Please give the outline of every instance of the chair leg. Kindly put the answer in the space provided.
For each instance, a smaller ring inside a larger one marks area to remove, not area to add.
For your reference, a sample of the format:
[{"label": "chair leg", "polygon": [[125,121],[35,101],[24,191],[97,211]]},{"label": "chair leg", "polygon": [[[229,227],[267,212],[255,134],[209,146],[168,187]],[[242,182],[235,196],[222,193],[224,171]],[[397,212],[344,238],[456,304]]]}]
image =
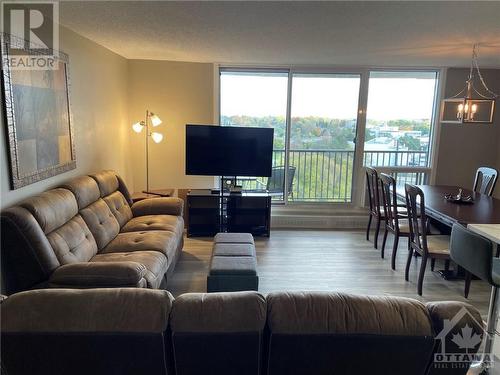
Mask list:
[{"label": "chair leg", "polygon": [[425,271],[427,263],[427,256],[424,254],[422,257],[420,270],[418,278],[418,295],[422,296],[422,292],[423,282]]},{"label": "chair leg", "polygon": [[413,254],[413,251],[410,247],[408,251],[408,256],[405,271],[405,280],[408,281],[409,281],[409,271]]},{"label": "chair leg", "polygon": [[388,232],[387,226],[385,226],[385,228],[384,232],[382,245],[381,250],[381,256],[382,260],[384,258],[385,248]]},{"label": "chair leg", "polygon": [[369,237],[370,231],[372,220],[373,217],[372,216],[370,212],[369,218],[366,234],[366,240],[369,241]]},{"label": "chair leg", "polygon": [[492,289],[490,298],[488,314],[487,319],[487,327],[486,329],[488,334],[486,338],[484,349],[484,353],[488,354],[492,353],[493,339],[495,335],[497,319],[498,311],[498,288],[492,285]]},{"label": "chair leg", "polygon": [[376,225],[375,235],[374,240],[374,248],[377,249],[378,247],[378,235],[379,235],[381,220],[379,215],[376,220],[377,220]]},{"label": "chair leg", "polygon": [[466,269],[465,274],[465,280],[464,297],[467,298],[468,298],[471,283],[472,275],[469,271],[467,271]]},{"label": "chair leg", "polygon": [[450,260],[448,259],[446,260],[445,261],[445,271],[448,272],[449,270],[450,264]]},{"label": "chair leg", "polygon": [[395,233],[394,240],[392,253],[391,260],[391,266],[392,270],[395,270],[396,268],[396,257],[399,241],[399,235]]},{"label": "chair leg", "polygon": [[431,260],[431,271],[434,271],[435,267],[435,260],[437,259],[433,258]]}]

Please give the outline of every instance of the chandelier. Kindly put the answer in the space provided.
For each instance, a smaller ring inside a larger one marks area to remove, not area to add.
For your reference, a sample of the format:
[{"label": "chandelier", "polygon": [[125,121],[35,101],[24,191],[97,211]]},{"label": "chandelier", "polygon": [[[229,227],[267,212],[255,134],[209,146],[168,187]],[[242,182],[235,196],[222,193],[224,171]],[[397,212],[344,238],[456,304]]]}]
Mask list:
[{"label": "chandelier", "polygon": [[[480,71],[477,52],[478,48],[478,44],[474,44],[473,48],[471,65],[469,75],[465,83],[465,87],[455,95],[449,98],[443,100],[441,116],[441,122],[446,123],[492,123],[495,107],[495,101],[500,96],[489,89]],[[479,83],[478,87],[474,84],[477,82]]]}]

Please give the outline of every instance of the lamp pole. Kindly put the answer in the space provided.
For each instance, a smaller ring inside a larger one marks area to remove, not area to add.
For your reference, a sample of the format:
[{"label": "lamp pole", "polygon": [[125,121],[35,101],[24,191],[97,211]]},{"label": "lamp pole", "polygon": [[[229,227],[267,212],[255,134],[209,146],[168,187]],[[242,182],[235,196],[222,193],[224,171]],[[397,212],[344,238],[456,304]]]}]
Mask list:
[{"label": "lamp pole", "polygon": [[145,125],[145,140],[146,160],[146,193],[150,192],[149,191],[149,151],[148,147],[149,135],[149,126],[148,124],[149,112],[150,111],[146,110]]}]

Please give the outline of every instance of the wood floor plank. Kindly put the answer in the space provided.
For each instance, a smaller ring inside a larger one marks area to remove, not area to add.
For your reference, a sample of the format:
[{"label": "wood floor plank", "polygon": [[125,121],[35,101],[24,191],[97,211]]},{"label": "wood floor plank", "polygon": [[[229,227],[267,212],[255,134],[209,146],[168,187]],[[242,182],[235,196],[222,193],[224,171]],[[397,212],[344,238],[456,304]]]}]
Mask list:
[{"label": "wood floor plank", "polygon": [[[392,239],[390,234],[387,241],[385,259],[381,259],[379,250],[374,249],[372,242],[365,241],[365,231],[273,230],[270,238],[255,238],[257,254],[259,279],[259,291],[265,294],[277,291],[334,291],[361,294],[380,295],[393,295],[414,298],[424,302],[446,300],[465,301],[475,306],[486,317],[490,294],[490,288],[487,283],[473,279],[468,300],[463,297],[464,281],[446,281],[436,273],[430,272],[430,261],[425,276],[422,298],[417,293],[417,278],[421,258],[413,258],[410,273],[410,282],[404,281],[404,271],[407,255],[407,243],[405,238],[400,240],[397,257],[396,272],[390,269],[390,260],[392,249]],[[206,277],[211,255],[212,238],[186,238],[183,252],[174,272],[167,285],[167,289],[175,296],[189,292],[206,292]],[[436,270],[443,268],[443,264],[436,261]]]}]

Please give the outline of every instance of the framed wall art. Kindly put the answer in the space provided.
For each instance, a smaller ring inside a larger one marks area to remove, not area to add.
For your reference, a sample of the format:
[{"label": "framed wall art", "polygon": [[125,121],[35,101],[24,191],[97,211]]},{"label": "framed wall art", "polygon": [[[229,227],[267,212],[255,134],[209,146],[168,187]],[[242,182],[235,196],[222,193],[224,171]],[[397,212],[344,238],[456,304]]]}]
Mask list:
[{"label": "framed wall art", "polygon": [[36,56],[40,51],[26,49],[26,41],[9,37],[4,34],[1,41],[2,51],[2,88],[4,100],[4,116],[6,128],[11,177],[11,188],[16,189],[76,168],[75,144],[70,102],[69,57],[62,52],[50,50],[50,54],[54,59],[52,68],[36,68],[13,66],[11,50],[17,51],[24,50],[26,56]]}]

